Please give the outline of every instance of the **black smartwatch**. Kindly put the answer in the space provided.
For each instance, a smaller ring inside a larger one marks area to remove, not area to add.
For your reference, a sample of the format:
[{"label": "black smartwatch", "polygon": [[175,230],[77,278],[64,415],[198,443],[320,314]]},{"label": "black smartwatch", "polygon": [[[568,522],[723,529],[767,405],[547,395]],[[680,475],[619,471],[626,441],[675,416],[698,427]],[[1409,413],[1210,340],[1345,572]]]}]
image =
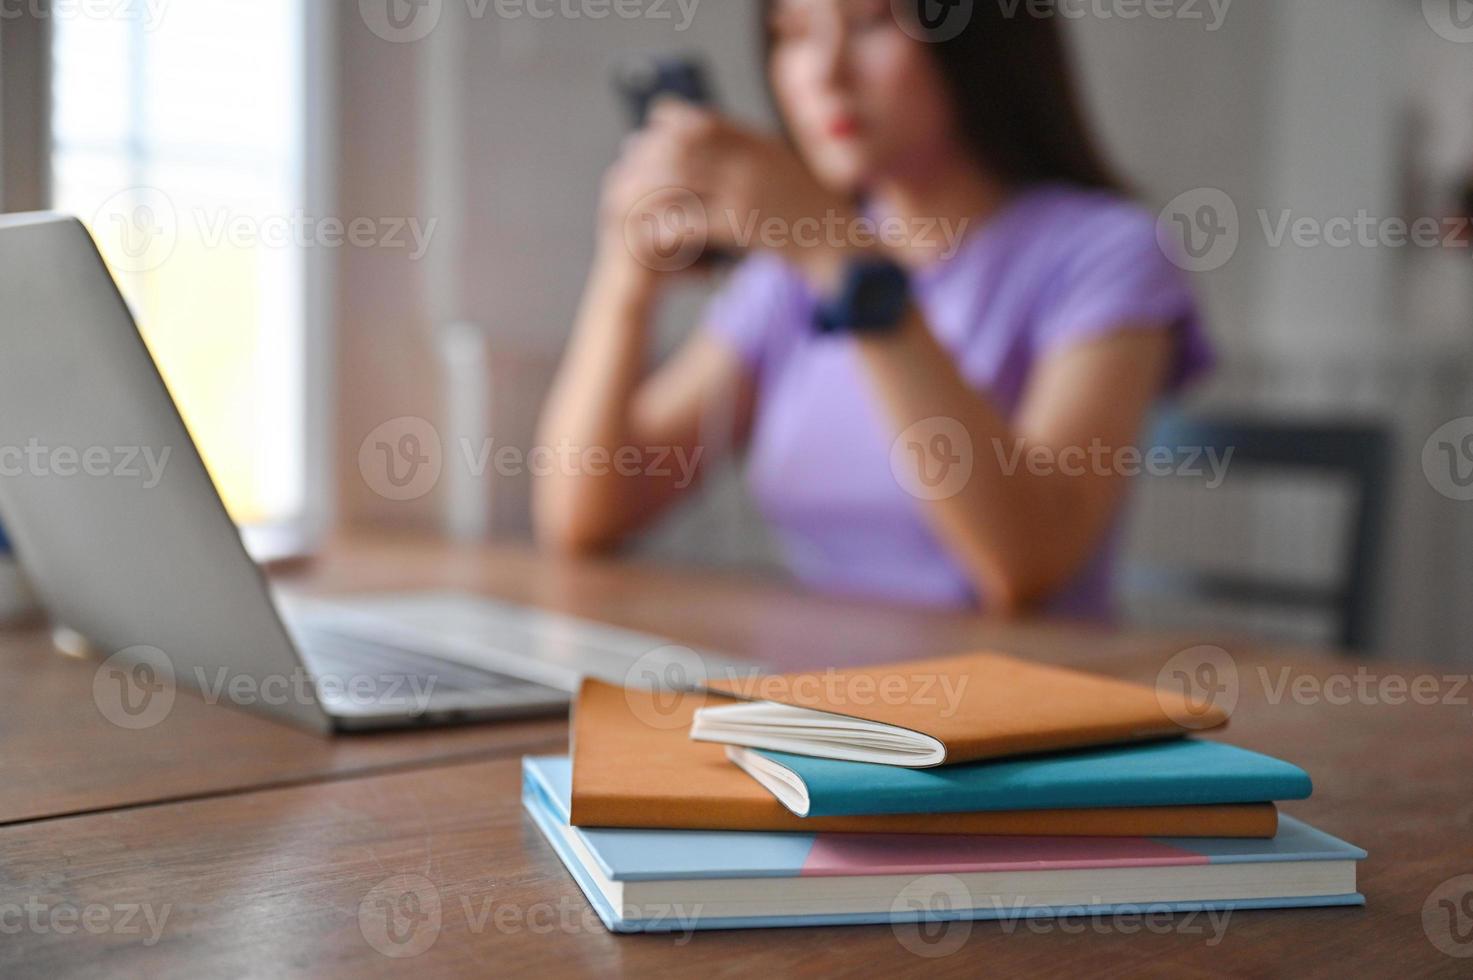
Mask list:
[{"label": "black smartwatch", "polygon": [[820,335],[879,335],[894,332],[902,323],[910,301],[909,279],[904,269],[894,262],[882,259],[869,259],[850,263],[846,266],[840,286],[834,296],[819,303],[814,319],[814,328]]}]

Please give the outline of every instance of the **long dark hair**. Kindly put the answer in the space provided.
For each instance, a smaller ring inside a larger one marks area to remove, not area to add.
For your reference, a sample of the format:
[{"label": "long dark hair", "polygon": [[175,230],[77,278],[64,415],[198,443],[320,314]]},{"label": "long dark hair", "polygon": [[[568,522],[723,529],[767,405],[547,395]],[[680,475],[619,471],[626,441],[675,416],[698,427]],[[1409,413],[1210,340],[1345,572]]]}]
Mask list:
[{"label": "long dark hair", "polygon": [[[950,92],[965,142],[979,163],[999,179],[1016,187],[1041,182],[1063,182],[1083,187],[1119,190],[1120,186],[1085,121],[1058,17],[1029,14],[1027,2],[1009,6],[996,0],[982,0],[946,6],[940,23],[927,22],[923,7],[929,0],[897,0],[891,8],[907,18],[906,31],[924,39]],[[763,0],[764,63],[769,63],[776,43],[772,28],[772,9],[777,0]]]}]

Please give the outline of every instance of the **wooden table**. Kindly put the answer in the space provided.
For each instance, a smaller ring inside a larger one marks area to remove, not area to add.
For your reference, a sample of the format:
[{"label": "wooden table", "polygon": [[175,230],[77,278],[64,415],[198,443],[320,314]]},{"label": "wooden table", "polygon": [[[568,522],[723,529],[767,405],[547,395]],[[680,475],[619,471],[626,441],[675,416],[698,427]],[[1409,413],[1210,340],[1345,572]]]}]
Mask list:
[{"label": "wooden table", "polygon": [[[785,666],[874,661],[985,646],[1151,682],[1175,654],[1202,642],[1220,642],[1231,654],[1238,698],[1230,738],[1239,745],[1285,755],[1313,773],[1315,797],[1285,809],[1370,850],[1361,878],[1367,908],[1237,913],[1225,921],[1068,920],[1051,924],[959,924],[966,938],[950,956],[922,956],[957,944],[958,932],[932,946],[884,926],[622,937],[607,934],[519,805],[519,756],[560,753],[567,735],[560,719],[427,732],[321,739],[181,695],[166,721],[146,731],[122,731],[102,719],[90,696],[95,665],[56,654],[38,630],[0,636],[0,682],[9,695],[0,733],[0,976],[369,976],[413,971],[416,976],[547,974],[850,975],[1104,974],[1473,975],[1473,950],[1473,876],[1473,826],[1473,683],[1449,668],[1361,665],[1310,651],[1272,650],[1219,637],[1143,635],[1058,624],[1011,623],[806,597],[768,582],[619,563],[562,563],[519,550],[462,548],[392,537],[343,540],[292,584],[320,593],[445,586],[526,601]],[[397,959],[359,910],[413,893],[424,915],[414,958]],[[1462,918],[1448,918],[1440,901],[1447,898]]]}]

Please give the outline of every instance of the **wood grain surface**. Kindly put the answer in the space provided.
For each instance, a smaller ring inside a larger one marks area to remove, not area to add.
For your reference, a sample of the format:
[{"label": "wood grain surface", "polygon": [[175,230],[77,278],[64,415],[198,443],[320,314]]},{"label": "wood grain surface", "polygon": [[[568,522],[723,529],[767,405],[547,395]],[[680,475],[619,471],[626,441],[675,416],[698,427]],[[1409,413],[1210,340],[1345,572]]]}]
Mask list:
[{"label": "wood grain surface", "polygon": [[[1224,739],[1301,763],[1315,777],[1315,796],[1284,809],[1369,850],[1361,877],[1366,909],[1241,912],[1222,918],[1079,919],[1029,924],[954,924],[931,934],[886,926],[619,937],[606,933],[519,805],[519,754],[561,752],[563,725],[547,721],[409,734],[317,739],[231,710],[182,701],[154,735],[122,737],[89,700],[94,666],[52,654],[34,632],[0,639],[0,677],[15,696],[1,719],[0,810],[11,823],[0,827],[0,976],[121,977],[572,975],[823,976],[1132,975],[1469,976],[1473,967],[1473,686],[1454,669],[1355,663],[1322,652],[1274,650],[1224,637],[1144,635],[1057,624],[1010,623],[805,597],[765,582],[616,563],[557,563],[520,551],[449,548],[405,538],[344,541],[294,583],[313,592],[447,586],[518,599],[788,666],[868,661],[986,646],[1150,682],[1199,660],[1192,644],[1211,639],[1228,658],[1213,679],[1236,705]],[[385,931],[384,905],[400,911],[401,933]]]}]

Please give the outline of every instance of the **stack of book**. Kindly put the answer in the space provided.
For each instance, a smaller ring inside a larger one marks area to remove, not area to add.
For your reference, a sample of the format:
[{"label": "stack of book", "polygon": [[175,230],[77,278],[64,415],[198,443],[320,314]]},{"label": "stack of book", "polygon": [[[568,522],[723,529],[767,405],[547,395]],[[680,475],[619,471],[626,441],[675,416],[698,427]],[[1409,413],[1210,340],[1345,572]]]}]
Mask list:
[{"label": "stack of book", "polygon": [[687,693],[628,689],[588,680],[575,703],[571,757],[524,759],[524,805],[609,929],[622,932],[1154,912],[1357,905],[1356,864],[1365,852],[1279,813],[1275,802],[1308,797],[1309,775],[1290,763],[1190,734],[1221,726],[1227,718],[1162,690],[987,653],[853,670],[728,678]]}]

